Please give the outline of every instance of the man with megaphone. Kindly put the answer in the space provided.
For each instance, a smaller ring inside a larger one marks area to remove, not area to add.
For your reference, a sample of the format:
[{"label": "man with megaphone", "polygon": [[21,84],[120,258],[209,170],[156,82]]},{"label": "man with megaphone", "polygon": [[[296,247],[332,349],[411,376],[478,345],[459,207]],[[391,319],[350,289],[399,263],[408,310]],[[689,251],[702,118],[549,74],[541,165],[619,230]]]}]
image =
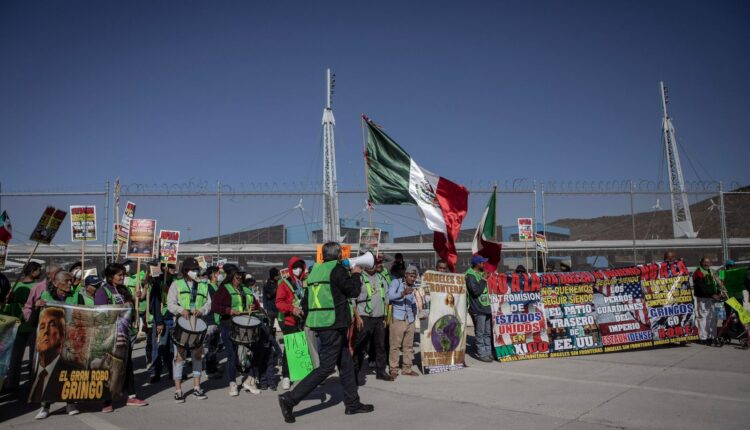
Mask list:
[{"label": "man with megaphone", "polygon": [[372,412],[375,407],[360,402],[352,358],[349,351],[348,332],[352,319],[349,303],[350,299],[359,296],[361,289],[361,267],[356,265],[358,261],[350,262],[350,271],[342,263],[342,255],[341,244],[329,241],[322,246],[323,262],[314,266],[307,279],[307,308],[306,325],[317,333],[321,345],[319,351],[320,365],[309,374],[290,391],[277,397],[285,421],[289,423],[295,422],[293,408],[328,377],[338,367],[340,380],[344,393],[345,412],[347,415]]}]

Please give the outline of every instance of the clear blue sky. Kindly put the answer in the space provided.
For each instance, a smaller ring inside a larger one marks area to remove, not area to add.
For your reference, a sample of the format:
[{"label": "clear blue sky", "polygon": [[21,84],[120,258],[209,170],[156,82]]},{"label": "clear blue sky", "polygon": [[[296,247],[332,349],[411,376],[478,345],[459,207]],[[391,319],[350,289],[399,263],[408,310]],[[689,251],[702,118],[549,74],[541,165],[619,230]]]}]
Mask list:
[{"label": "clear blue sky", "polygon": [[[549,180],[657,179],[662,158],[658,80],[667,81],[678,139],[695,163],[700,177],[750,183],[747,119],[750,115],[750,3],[741,1],[703,2],[676,1],[456,2],[325,2],[5,1],[0,4],[0,136],[3,158],[0,180],[4,191],[101,189],[105,180],[153,184],[207,181],[213,189],[216,179],[240,189],[241,184],[320,181],[320,131],[326,66],[337,74],[335,107],[339,189],[364,189],[360,113],[364,112],[380,124],[425,168],[468,186],[523,177]],[[160,200],[138,201],[140,217],[159,217],[161,227],[192,228],[194,238],[216,231],[187,216],[212,217],[216,205],[211,199],[180,201],[173,214]],[[226,205],[222,219],[224,232],[246,227],[291,207],[296,201],[278,198]],[[48,200],[8,198],[2,200],[21,230],[29,230]],[[476,196],[466,223],[475,225],[487,196]],[[359,211],[361,197],[343,197],[343,216]],[[509,219],[527,214],[525,209],[516,211],[501,199],[499,211]],[[320,203],[306,201],[307,220],[320,217]],[[400,219],[413,230],[398,228],[404,235],[420,229],[414,222]],[[687,180],[698,177],[683,157]],[[291,214],[281,222],[300,223],[300,216]],[[59,205],[86,203],[85,199],[67,199]],[[416,217],[412,208],[402,214]]]}]

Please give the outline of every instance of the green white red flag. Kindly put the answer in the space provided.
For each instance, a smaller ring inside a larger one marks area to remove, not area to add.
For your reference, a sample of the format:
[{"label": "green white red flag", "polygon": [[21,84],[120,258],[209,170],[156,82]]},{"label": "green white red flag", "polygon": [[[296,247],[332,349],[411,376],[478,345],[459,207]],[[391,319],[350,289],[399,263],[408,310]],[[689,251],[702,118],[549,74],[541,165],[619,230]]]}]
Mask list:
[{"label": "green white red flag", "polygon": [[485,271],[490,272],[495,272],[500,260],[501,252],[501,243],[493,241],[495,236],[496,222],[496,194],[493,192],[480,220],[472,244],[472,254],[477,254],[489,259],[485,264]]},{"label": "green white red flag", "polygon": [[429,229],[434,232],[433,246],[438,255],[446,261],[452,272],[458,259],[455,244],[468,207],[468,190],[464,187],[428,171],[420,166],[392,139],[378,126],[363,116],[367,126],[368,135],[365,154],[367,169],[367,185],[370,204],[392,205],[416,204],[419,212]]}]

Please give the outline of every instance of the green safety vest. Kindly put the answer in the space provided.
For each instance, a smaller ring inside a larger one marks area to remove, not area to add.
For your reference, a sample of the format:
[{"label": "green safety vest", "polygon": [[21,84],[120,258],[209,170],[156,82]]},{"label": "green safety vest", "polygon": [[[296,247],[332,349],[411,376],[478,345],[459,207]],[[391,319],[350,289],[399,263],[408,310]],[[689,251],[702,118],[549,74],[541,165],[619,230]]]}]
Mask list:
[{"label": "green safety vest", "polygon": [[34,281],[30,283],[18,282],[12,290],[10,300],[3,308],[3,314],[15,317],[22,323],[18,329],[18,332],[23,333],[30,332],[34,329],[29,322],[23,317],[23,308],[33,287],[39,282]]},{"label": "green safety vest", "polygon": [[245,307],[243,310],[243,302],[242,297],[238,291],[234,288],[230,281],[223,285],[231,296],[231,309],[240,312],[249,312],[254,301],[254,296],[249,288],[243,287],[241,285],[241,291],[245,298]]},{"label": "green safety vest", "polygon": [[75,304],[87,306],[94,306],[94,298],[89,296],[82,291],[85,288],[79,288],[74,294],[74,300]]},{"label": "green safety vest", "polygon": [[[176,281],[178,289],[178,302],[181,307],[190,311],[193,293],[187,283],[184,279],[177,279]],[[194,303],[195,309],[200,309],[206,304],[208,296],[208,284],[200,281],[200,283],[193,281],[197,289],[195,296],[195,301]]]},{"label": "green safety vest", "polygon": [[384,278],[387,282],[387,285],[391,286],[390,285],[392,281],[390,274],[387,268],[383,267],[383,269],[381,273],[380,273]]},{"label": "green safety vest", "polygon": [[[370,283],[369,277],[364,271],[361,275],[362,280],[366,288],[367,294],[367,299],[363,301],[357,301],[358,304],[364,302],[366,303],[365,310],[369,315],[372,311],[371,303],[372,301],[373,291],[372,287]],[[383,304],[384,314],[386,310],[385,285],[386,279],[382,274],[376,273],[376,274],[380,279],[380,297]]]},{"label": "green safety vest", "polygon": [[69,292],[62,301],[54,297],[50,291],[46,290],[41,294],[40,299],[46,302],[62,302],[66,304],[70,304],[73,305],[77,304],[77,298],[73,292]]},{"label": "green safety vest", "polygon": [[[136,289],[138,282],[138,274],[134,274],[129,276],[125,278],[124,283],[129,289],[132,295],[135,299],[136,293]],[[138,310],[140,314],[145,314],[147,305],[146,304],[146,300],[139,300]],[[142,270],[140,274],[141,285],[142,284],[142,280],[145,279],[145,272]],[[140,285],[143,288],[150,288],[150,286]]]},{"label": "green safety vest", "polygon": [[[297,294],[297,289],[292,286],[291,282],[286,278],[282,278],[281,282],[287,285],[291,292],[294,298],[293,301],[293,306],[299,308],[301,304],[301,298]],[[286,314],[280,311],[277,316],[277,320],[282,324],[283,324]]]},{"label": "green safety vest", "polygon": [[[490,301],[487,287],[486,284],[482,294],[478,298],[479,303],[483,306],[490,306]],[[471,267],[466,271],[466,275],[470,275],[474,277],[477,281],[481,283],[482,277],[481,273],[474,271]]]},{"label": "green safety vest", "polygon": [[[208,286],[211,292],[211,295],[216,293],[217,290],[218,292],[218,286],[209,282]],[[212,312],[214,321],[217,326],[220,322],[220,316],[218,313]]]},{"label": "green safety vest", "polygon": [[311,328],[324,328],[333,326],[335,322],[335,306],[330,285],[330,274],[339,262],[334,260],[315,265],[307,279],[308,290],[308,315],[306,321],[306,325]]}]

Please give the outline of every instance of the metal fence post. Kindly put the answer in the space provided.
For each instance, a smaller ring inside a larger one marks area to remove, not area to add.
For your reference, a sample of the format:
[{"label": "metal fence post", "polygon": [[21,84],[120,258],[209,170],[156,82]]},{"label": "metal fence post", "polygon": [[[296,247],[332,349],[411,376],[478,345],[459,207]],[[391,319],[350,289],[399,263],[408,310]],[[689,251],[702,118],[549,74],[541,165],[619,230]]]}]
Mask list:
[{"label": "metal fence post", "polygon": [[637,265],[636,239],[635,209],[634,208],[634,186],[632,180],[629,181],[630,189],[630,208],[631,216],[632,236],[633,258],[633,264]]},{"label": "metal fence post", "polygon": [[719,181],[720,213],[721,240],[722,247],[723,262],[726,262],[729,258],[729,253],[727,237],[726,222],[725,213],[726,215],[725,207],[723,186],[723,182]]},{"label": "metal fence post", "polygon": [[109,227],[109,198],[110,182],[108,179],[106,182],[106,189],[104,197],[104,212],[105,234],[103,243],[104,245],[104,266],[106,267],[108,263]]},{"label": "metal fence post", "polygon": [[537,222],[537,192],[536,181],[534,178],[533,185],[533,200],[534,198],[533,207],[534,216],[533,221],[533,236],[532,241],[534,248],[534,254],[535,258],[533,267],[535,272],[538,272],[538,248],[536,244]]},{"label": "metal fence post", "polygon": [[220,240],[221,234],[221,184],[219,180],[217,180],[217,260],[221,258],[221,238]]}]

